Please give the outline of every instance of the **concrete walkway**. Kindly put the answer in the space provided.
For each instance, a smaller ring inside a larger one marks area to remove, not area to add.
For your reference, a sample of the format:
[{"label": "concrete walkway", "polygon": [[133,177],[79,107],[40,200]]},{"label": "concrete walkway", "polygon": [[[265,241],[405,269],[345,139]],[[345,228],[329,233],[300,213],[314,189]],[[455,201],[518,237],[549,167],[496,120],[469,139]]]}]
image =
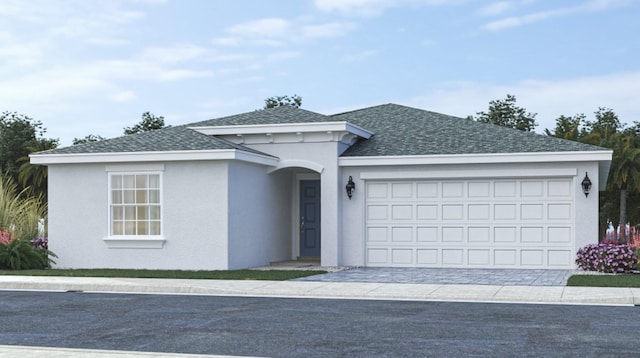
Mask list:
[{"label": "concrete walkway", "polygon": [[167,279],[97,278],[18,276],[0,276],[0,290],[31,290],[138,293],[153,294],[179,294],[274,297],[407,300],[442,301],[512,302],[523,303],[591,304],[640,305],[640,288],[609,288],[545,286],[473,285],[449,284],[425,284],[370,282],[277,281],[239,280],[201,280]]},{"label": "concrete walkway", "polygon": [[[26,290],[108,292],[151,294],[179,294],[272,297],[321,298],[338,299],[373,299],[396,300],[441,301],[563,304],[640,305],[640,288],[602,288],[549,286],[434,284],[367,282],[283,281],[183,280],[179,279],[84,278],[70,277],[0,276],[0,290]],[[24,357],[122,357],[130,358],[143,357],[199,357],[192,355],[65,349],[33,347],[0,346],[0,358],[17,356]]]}]

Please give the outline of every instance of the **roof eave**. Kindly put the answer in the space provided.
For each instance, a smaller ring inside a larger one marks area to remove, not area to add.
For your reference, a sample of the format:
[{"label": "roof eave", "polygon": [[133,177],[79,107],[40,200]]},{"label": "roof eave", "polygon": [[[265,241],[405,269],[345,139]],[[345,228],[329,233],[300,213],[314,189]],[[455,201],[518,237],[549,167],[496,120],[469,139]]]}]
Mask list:
[{"label": "roof eave", "polygon": [[553,162],[590,161],[607,162],[611,161],[613,151],[609,150],[604,150],[600,151],[582,151],[560,152],[533,152],[511,153],[456,154],[419,155],[395,156],[344,156],[339,158],[339,166],[358,166],[381,165],[423,165],[446,164],[478,164],[501,163],[520,163]]},{"label": "roof eave", "polygon": [[30,163],[35,164],[43,165],[64,164],[105,163],[148,162],[190,161],[211,160],[236,160],[271,166],[277,166],[279,159],[275,157],[253,153],[235,149],[224,149],[222,150],[198,150],[176,151],[157,151],[135,152],[80,153],[66,154],[39,154],[35,153],[30,155]]},{"label": "roof eave", "polygon": [[363,128],[348,122],[340,122],[334,121],[332,122],[291,123],[258,124],[246,125],[203,126],[190,126],[188,128],[207,135],[235,135],[258,134],[295,133],[324,132],[334,132],[345,131],[363,138],[368,139],[374,134]]}]

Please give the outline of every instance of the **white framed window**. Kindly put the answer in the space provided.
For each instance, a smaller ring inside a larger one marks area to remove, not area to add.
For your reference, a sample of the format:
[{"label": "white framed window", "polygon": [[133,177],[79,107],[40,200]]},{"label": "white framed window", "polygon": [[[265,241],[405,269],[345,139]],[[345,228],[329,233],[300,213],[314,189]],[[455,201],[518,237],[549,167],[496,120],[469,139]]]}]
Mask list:
[{"label": "white framed window", "polygon": [[127,236],[158,236],[162,235],[161,180],[161,173],[111,173],[109,178],[110,186],[110,237]]}]

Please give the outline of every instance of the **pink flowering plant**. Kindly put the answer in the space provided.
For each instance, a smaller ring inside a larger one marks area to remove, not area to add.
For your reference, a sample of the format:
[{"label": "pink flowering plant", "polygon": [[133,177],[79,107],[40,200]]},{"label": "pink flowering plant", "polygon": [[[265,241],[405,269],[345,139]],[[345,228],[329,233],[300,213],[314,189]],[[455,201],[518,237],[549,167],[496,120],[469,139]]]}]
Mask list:
[{"label": "pink flowering plant", "polygon": [[598,244],[590,244],[578,250],[576,257],[576,264],[581,268],[588,271],[596,271],[606,273],[630,273],[635,267],[638,262],[637,257],[630,246],[626,244],[615,244],[602,243]]},{"label": "pink flowering plant", "polygon": [[6,230],[4,230],[0,228],[0,244],[4,245],[8,245],[9,244],[13,241],[14,237],[14,236],[10,231]]}]

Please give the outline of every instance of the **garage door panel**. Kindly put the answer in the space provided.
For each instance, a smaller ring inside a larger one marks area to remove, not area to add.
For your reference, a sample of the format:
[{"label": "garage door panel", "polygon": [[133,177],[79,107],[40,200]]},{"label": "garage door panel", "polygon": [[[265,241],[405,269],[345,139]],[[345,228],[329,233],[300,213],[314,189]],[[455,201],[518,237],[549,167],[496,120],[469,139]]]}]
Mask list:
[{"label": "garage door panel", "polygon": [[464,194],[464,182],[442,182],[442,198],[462,198]]},{"label": "garage door panel", "polygon": [[420,181],[367,182],[366,225],[366,266],[480,267],[572,268],[573,226],[573,181],[569,178],[553,178],[549,179],[516,179]]},{"label": "garage door panel", "polygon": [[425,265],[427,266],[438,265],[438,249],[417,249],[416,251],[417,255],[417,259],[416,264],[419,266]]},{"label": "garage door panel", "polygon": [[437,198],[439,194],[438,195],[439,191],[438,189],[439,185],[437,183],[429,182],[419,182],[416,184],[417,192],[417,198]]},{"label": "garage door panel", "polygon": [[418,204],[417,207],[417,219],[420,220],[437,220],[438,218],[438,205],[422,205]]},{"label": "garage door panel", "polygon": [[491,264],[490,256],[492,251],[485,249],[468,249],[468,265],[478,265],[487,266]]},{"label": "garage door panel", "polygon": [[471,243],[490,243],[491,233],[490,235],[491,227],[468,227],[468,241]]},{"label": "garage door panel", "polygon": [[412,220],[413,218],[413,206],[411,205],[392,205],[391,209],[392,213],[392,219],[395,220]]},{"label": "garage door panel", "polygon": [[468,198],[486,198],[490,197],[490,184],[489,180],[484,182],[468,182]]},{"label": "garage door panel", "polygon": [[489,204],[468,204],[468,220],[490,220],[491,205]]},{"label": "garage door panel", "polygon": [[413,227],[392,227],[391,234],[391,241],[394,242],[413,242]]},{"label": "garage door panel", "polygon": [[439,227],[428,227],[420,226],[418,227],[417,228],[417,242],[438,242],[439,240],[439,234],[438,236]]},{"label": "garage door panel", "polygon": [[521,197],[536,197],[540,198],[544,196],[543,189],[544,185],[543,181],[539,180],[531,181],[532,180],[521,181]]},{"label": "garage door panel", "polygon": [[392,187],[392,198],[395,199],[412,198],[413,194],[413,184],[411,183],[393,183],[391,187]]},{"label": "garage door panel", "polygon": [[544,227],[540,226],[536,227],[520,227],[521,235],[521,243],[532,243],[539,244],[544,242]]}]

